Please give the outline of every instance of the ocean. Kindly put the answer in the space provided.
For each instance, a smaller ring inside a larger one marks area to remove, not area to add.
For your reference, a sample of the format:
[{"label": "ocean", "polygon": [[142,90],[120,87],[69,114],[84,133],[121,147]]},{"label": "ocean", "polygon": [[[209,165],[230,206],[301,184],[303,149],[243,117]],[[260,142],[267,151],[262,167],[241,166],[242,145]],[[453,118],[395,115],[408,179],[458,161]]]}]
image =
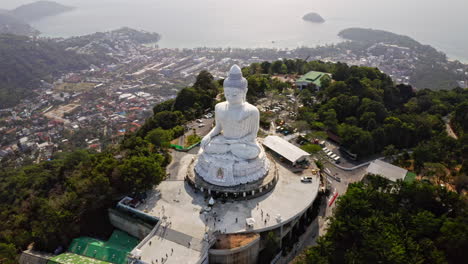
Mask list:
[{"label": "ocean", "polygon": [[[468,8],[468,0],[352,0],[239,0],[235,1],[221,0],[54,0],[60,3],[77,7],[74,11],[43,19],[31,24],[45,36],[56,37],[65,37],[88,34],[100,31],[106,31],[125,26],[159,33],[163,36],[158,46],[172,48],[217,47],[230,47],[253,48],[261,47],[276,48],[294,48],[302,46],[316,46],[340,41],[337,34],[340,30],[350,27],[360,27],[386,30],[399,34],[407,35],[424,44],[428,44],[445,53],[451,59],[456,59],[468,63],[468,17],[465,12]],[[309,12],[318,12],[326,21],[323,25],[302,21],[302,16]],[[34,0],[1,0],[0,8],[12,8]]]}]

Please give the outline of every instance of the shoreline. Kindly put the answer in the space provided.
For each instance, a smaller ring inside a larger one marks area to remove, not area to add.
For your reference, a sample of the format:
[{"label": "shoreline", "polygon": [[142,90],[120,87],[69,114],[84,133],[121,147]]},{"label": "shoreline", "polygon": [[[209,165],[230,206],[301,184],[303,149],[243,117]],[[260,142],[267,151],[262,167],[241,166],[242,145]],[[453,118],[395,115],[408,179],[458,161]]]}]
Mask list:
[{"label": "shoreline", "polygon": [[[250,50],[261,49],[284,50],[294,50],[302,48],[310,48],[312,49],[329,45],[339,44],[346,41],[353,41],[348,39],[341,37],[337,35],[337,41],[331,41],[313,45],[289,46],[288,45],[282,46],[269,45],[249,46],[244,46],[240,45],[236,46],[226,46],[220,45],[216,46],[208,45],[203,46],[199,45],[178,46],[168,45],[164,45],[164,41],[164,36],[160,35],[162,36],[160,41],[151,44],[156,44],[159,48],[172,49],[198,49],[202,48],[215,49],[239,49]],[[456,56],[445,51],[433,45],[429,44],[425,44],[421,43],[421,44],[430,46],[443,53],[447,56],[447,62],[453,62],[458,61],[463,64],[468,64],[468,55],[462,57]],[[37,37],[52,38],[69,38],[86,36],[90,34],[86,34],[69,36],[61,36],[55,35],[41,34]],[[274,44],[278,44],[280,42],[274,40],[270,43]],[[93,34],[97,33],[102,31],[97,31],[91,34]],[[109,32],[116,29],[110,29]]]}]

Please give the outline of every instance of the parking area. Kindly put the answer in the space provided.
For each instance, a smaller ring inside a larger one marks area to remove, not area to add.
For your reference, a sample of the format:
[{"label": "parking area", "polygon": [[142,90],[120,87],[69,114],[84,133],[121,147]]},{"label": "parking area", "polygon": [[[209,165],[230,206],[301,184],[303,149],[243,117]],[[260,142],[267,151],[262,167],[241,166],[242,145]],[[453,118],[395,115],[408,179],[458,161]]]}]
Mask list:
[{"label": "parking area", "polygon": [[205,135],[211,130],[214,123],[214,117],[208,118],[203,117],[203,118],[198,119],[187,123],[188,132],[191,133],[195,128],[196,134],[203,137]]}]

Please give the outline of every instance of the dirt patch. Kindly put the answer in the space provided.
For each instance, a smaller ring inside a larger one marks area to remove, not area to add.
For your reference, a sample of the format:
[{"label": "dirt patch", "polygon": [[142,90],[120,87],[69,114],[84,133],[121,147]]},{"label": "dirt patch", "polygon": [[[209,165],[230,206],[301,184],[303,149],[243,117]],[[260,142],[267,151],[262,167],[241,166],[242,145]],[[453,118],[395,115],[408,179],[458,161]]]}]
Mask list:
[{"label": "dirt patch", "polygon": [[241,247],[246,245],[252,242],[256,239],[259,238],[259,235],[254,233],[249,233],[251,234],[228,234],[219,236],[213,248],[216,249],[231,249]]}]

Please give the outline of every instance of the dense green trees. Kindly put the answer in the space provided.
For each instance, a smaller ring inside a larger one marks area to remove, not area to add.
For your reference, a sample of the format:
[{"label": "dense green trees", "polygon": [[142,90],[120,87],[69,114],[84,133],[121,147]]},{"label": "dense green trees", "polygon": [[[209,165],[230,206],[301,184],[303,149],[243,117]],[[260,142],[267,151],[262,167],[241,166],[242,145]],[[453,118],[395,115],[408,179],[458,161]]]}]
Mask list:
[{"label": "dense green trees", "polygon": [[[120,152],[121,158],[116,158],[116,150],[98,154],[91,154],[82,150],[58,155],[51,161],[16,169],[3,167],[0,171],[0,241],[2,249],[0,253],[0,259],[14,253],[16,255],[18,249],[23,249],[34,241],[36,249],[52,251],[60,245],[65,246],[69,240],[87,231],[93,233],[102,235],[106,229],[101,230],[100,223],[105,222],[105,213],[95,215],[96,210],[103,212],[121,195],[145,191],[161,181],[164,176],[163,166],[165,157],[148,148],[146,153],[142,151],[138,154]],[[5,263],[16,263],[13,257],[11,262]],[[91,220],[94,224],[89,226]]]},{"label": "dense green trees", "polygon": [[457,106],[455,110],[453,120],[452,118],[452,123],[454,127],[458,134],[462,135],[468,132],[468,101],[465,101]]},{"label": "dense green trees", "polygon": [[331,219],[328,231],[324,236],[318,239],[318,245],[305,251],[304,263],[464,263],[465,251],[468,247],[468,217],[466,200],[462,197],[443,188],[420,182],[409,184],[401,182],[395,183],[389,183],[386,179],[371,175],[363,182],[355,183],[350,185],[346,194],[338,199],[334,215]]},{"label": "dense green trees", "polygon": [[[431,91],[426,89],[417,91],[408,85],[402,84],[395,85],[390,77],[375,68],[352,66],[342,63],[326,63],[318,61],[282,60],[270,63],[265,62],[244,69],[254,86],[251,93],[255,93],[255,98],[262,97],[267,89],[280,90],[263,79],[269,79],[271,74],[283,74],[281,69],[285,64],[288,74],[303,74],[310,70],[332,73],[333,81],[323,83],[320,92],[313,89],[305,89],[296,92],[298,101],[304,105],[298,109],[297,122],[307,122],[311,129],[328,131],[338,136],[334,138],[346,149],[363,157],[382,152],[392,146],[391,152],[396,153],[405,150],[415,149],[412,156],[407,155],[395,157],[399,165],[409,167],[413,165],[417,173],[422,172],[426,165],[430,168],[437,163],[446,168],[447,174],[453,176],[444,179],[455,184],[458,191],[468,188],[468,139],[466,135],[468,120],[468,90],[459,88],[448,90]],[[446,131],[446,121],[450,124],[458,136],[458,140],[448,137]],[[428,177],[437,181],[438,177]],[[386,38],[386,34],[378,37]]]},{"label": "dense green trees", "polygon": [[[333,74],[334,81],[317,93],[316,97],[321,98],[318,104],[314,104],[305,97],[311,97],[310,92],[299,93],[304,106],[299,112],[299,118],[308,121],[312,127],[316,127],[317,122],[324,124],[325,128],[338,135],[342,140],[342,145],[358,154],[366,156],[383,150],[385,146],[393,145],[399,149],[415,147],[419,142],[427,141],[441,133],[445,134],[445,126],[442,118],[455,110],[452,122],[457,131],[463,131],[466,119],[467,106],[464,102],[468,101],[468,91],[461,89],[456,89],[449,91],[437,91],[423,90],[416,92],[408,85],[394,85],[390,78],[375,68],[350,66],[340,63],[334,64],[322,63],[323,67]],[[370,144],[363,144],[366,140]]]},{"label": "dense green trees", "polygon": [[218,84],[214,80],[213,76],[207,71],[202,71],[198,76],[195,83],[193,87],[187,87],[181,90],[175,100],[173,106],[173,110],[181,111],[187,120],[191,120],[199,116],[205,112],[205,110],[214,108],[215,98],[218,93]]}]

